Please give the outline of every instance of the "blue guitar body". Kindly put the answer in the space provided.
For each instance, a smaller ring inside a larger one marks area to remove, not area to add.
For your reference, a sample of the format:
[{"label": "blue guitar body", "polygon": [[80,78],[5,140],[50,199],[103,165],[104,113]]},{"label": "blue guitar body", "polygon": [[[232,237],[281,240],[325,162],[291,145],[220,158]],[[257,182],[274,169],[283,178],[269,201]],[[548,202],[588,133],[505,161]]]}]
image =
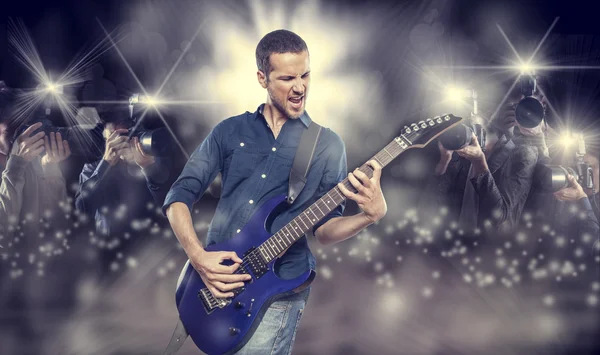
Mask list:
[{"label": "blue guitar body", "polygon": [[[225,300],[212,299],[212,303],[207,301],[206,287],[199,275],[188,261],[182,270],[176,293],[176,301],[180,318],[187,331],[199,349],[210,355],[235,353],[249,340],[271,302],[281,297],[298,292],[308,286],[315,276],[314,271],[308,271],[293,280],[282,280],[272,271],[276,259],[265,265],[261,273],[249,272],[254,278],[232,298]],[[274,210],[285,201],[285,196],[277,196],[268,201],[259,208],[241,231],[226,242],[210,245],[204,249],[208,251],[232,251],[245,260],[244,255],[267,240],[271,235],[266,228],[266,224]]]}]

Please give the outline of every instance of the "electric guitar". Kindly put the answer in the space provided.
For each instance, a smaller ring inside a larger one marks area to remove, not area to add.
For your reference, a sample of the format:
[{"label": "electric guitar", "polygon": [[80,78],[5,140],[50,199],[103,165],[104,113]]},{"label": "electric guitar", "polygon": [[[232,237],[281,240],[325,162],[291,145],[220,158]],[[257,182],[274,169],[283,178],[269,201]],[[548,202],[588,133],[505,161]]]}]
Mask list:
[{"label": "electric guitar", "polygon": [[[254,332],[271,302],[284,296],[299,292],[309,286],[316,274],[311,269],[295,279],[283,280],[277,277],[273,270],[275,260],[332,210],[344,201],[345,197],[336,186],[273,235],[268,232],[266,227],[280,208],[285,206],[286,195],[277,196],[264,203],[254,214],[241,231],[226,242],[206,246],[205,251],[233,251],[244,260],[241,266],[236,270],[235,274],[250,274],[252,278],[244,287],[233,290],[234,298],[218,298],[214,296],[188,261],[185,265],[179,277],[176,293],[176,302],[180,318],[180,323],[184,328],[184,334],[189,334],[199,349],[210,355],[234,353],[246,344]],[[402,134],[395,138],[372,158],[384,167],[406,150],[412,148],[423,148],[438,136],[460,122],[462,118],[449,114],[422,121],[404,127]],[[364,163],[360,168],[370,179],[373,175],[373,169]],[[347,178],[342,183],[351,191],[356,192]],[[181,342],[185,339],[176,338],[174,333],[175,342]]]}]

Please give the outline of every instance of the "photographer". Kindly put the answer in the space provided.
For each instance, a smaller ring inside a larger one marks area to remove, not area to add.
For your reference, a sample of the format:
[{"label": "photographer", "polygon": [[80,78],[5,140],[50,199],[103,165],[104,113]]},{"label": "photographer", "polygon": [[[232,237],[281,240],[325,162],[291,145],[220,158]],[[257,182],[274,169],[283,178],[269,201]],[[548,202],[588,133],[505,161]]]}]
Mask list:
[{"label": "photographer", "polygon": [[[3,171],[0,187],[0,225],[9,231],[25,220],[37,222],[46,211],[51,211],[57,207],[59,202],[66,198],[66,189],[65,182],[58,164],[71,155],[69,144],[62,140],[60,133],[50,132],[48,136],[44,131],[36,132],[42,127],[42,123],[37,123],[27,128],[13,140],[12,139],[18,131],[15,127],[12,108],[10,104],[9,89],[4,86],[0,89],[0,93],[4,102],[0,111],[0,167]],[[25,232],[34,231],[39,223],[28,223]]]},{"label": "photographer", "polygon": [[[146,206],[148,202],[153,201],[159,207],[162,203],[170,186],[170,167],[165,160],[144,153],[138,137],[129,138],[127,134],[132,122],[127,118],[114,118],[104,122],[103,136],[105,140],[105,148],[103,158],[93,163],[85,164],[80,175],[80,187],[76,197],[76,209],[88,213],[93,213],[96,221],[96,231],[103,236],[114,235],[124,230],[134,218],[142,218],[147,217]],[[145,186],[141,182],[145,179]]]},{"label": "photographer", "polygon": [[[573,175],[568,175],[569,186],[554,193],[553,195],[558,201],[557,215],[552,219],[559,225],[554,225],[561,230],[579,236],[586,234],[593,236],[598,236],[600,232],[600,226],[589,199],[584,190]],[[578,218],[574,213],[583,213]],[[575,209],[567,208],[574,205]],[[570,218],[564,219],[565,216]]]},{"label": "photographer", "polygon": [[518,147],[506,136],[499,126],[490,123],[487,128],[487,141],[485,147],[485,154],[474,133],[469,145],[455,151],[447,150],[439,140],[440,159],[435,170],[436,178],[434,182],[436,186],[437,202],[449,206],[452,216],[457,218],[461,226],[469,230],[486,225],[485,220],[490,222],[491,226],[498,227],[503,230],[510,230],[515,227],[519,218],[532,184],[533,172],[538,156],[537,150],[529,146]]}]

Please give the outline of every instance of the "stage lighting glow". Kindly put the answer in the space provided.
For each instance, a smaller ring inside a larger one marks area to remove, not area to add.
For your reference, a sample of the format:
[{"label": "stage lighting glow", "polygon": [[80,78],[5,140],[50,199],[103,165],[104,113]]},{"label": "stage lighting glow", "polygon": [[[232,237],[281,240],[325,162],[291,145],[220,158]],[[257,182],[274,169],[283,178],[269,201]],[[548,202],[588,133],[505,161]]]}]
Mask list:
[{"label": "stage lighting glow", "polygon": [[59,84],[51,82],[47,82],[45,85],[45,90],[50,93],[54,95],[64,94],[63,86]]},{"label": "stage lighting glow", "polygon": [[147,105],[152,107],[156,107],[159,103],[160,101],[159,99],[152,96],[142,96],[141,98],[141,102]]},{"label": "stage lighting glow", "polygon": [[154,96],[139,94],[133,94],[129,99],[129,104],[133,106],[134,105],[141,104],[145,105],[149,107],[155,107],[159,105],[159,104],[163,102],[162,100]]},{"label": "stage lighting glow", "polygon": [[528,74],[533,73],[536,68],[537,67],[529,62],[527,63],[523,63],[518,67],[520,71],[521,74]]},{"label": "stage lighting glow", "polygon": [[559,140],[562,146],[564,146],[566,149],[575,143],[575,139],[574,138],[569,131],[560,135]]},{"label": "stage lighting glow", "polygon": [[472,91],[470,90],[455,86],[447,86],[445,89],[445,96],[447,100],[454,101],[460,101],[466,98],[468,98],[472,96]]}]

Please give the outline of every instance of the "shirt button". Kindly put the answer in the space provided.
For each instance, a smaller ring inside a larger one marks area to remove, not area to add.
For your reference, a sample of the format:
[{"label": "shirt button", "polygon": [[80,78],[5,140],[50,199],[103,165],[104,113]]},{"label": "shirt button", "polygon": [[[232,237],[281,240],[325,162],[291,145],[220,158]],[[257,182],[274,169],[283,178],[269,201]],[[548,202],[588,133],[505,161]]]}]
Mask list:
[{"label": "shirt button", "polygon": [[255,202],[252,200],[250,200],[249,203],[252,204]]},{"label": "shirt button", "polygon": [[266,178],[266,174],[262,174],[261,176],[263,179]]},{"label": "shirt button", "polygon": [[273,146],[272,151],[276,151],[276,148],[274,147]]},{"label": "shirt button", "polygon": [[236,233],[240,233],[241,229],[237,229]]},{"label": "shirt button", "polygon": [[244,147],[242,146],[246,145],[242,142],[240,144],[240,146]]}]

